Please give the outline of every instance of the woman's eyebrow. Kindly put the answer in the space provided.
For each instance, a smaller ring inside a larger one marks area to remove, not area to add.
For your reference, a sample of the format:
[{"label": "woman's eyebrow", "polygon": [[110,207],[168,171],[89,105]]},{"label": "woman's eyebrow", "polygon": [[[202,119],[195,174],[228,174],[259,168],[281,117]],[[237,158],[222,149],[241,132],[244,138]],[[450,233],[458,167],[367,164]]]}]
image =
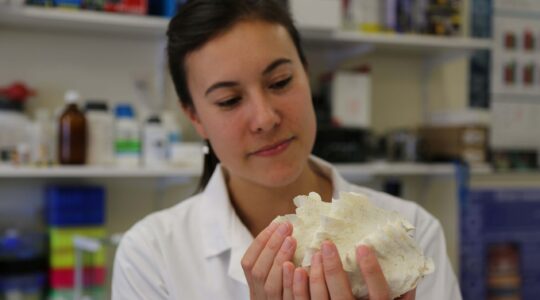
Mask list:
[{"label": "woman's eyebrow", "polygon": [[220,88],[224,88],[238,86],[238,82],[230,81],[222,81],[224,82],[219,82],[215,83],[212,85],[206,90],[205,95],[206,96],[213,91]]},{"label": "woman's eyebrow", "polygon": [[[292,64],[292,60],[284,58],[279,58],[274,61],[267,66],[262,73],[264,77],[265,76],[269,74],[274,70],[280,66],[284,64]],[[239,85],[239,83],[234,81],[221,81],[223,82],[218,82],[213,84],[206,90],[205,95],[206,96],[216,89],[234,87]]]},{"label": "woman's eyebrow", "polygon": [[289,59],[283,58],[279,58],[281,59],[277,59],[267,66],[263,72],[263,76],[265,76],[272,72],[275,69],[280,66],[284,64],[292,64],[292,61]]}]

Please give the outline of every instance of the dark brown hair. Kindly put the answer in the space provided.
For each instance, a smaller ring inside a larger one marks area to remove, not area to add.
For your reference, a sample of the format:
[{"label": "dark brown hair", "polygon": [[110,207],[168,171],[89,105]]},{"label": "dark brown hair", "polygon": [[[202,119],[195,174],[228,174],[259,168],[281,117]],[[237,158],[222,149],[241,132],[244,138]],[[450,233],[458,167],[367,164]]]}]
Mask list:
[{"label": "dark brown hair", "polygon": [[[168,41],[167,47],[169,68],[174,85],[182,106],[187,109],[196,110],[187,83],[187,75],[185,65],[185,59],[188,54],[201,48],[208,42],[218,35],[230,29],[237,23],[244,20],[259,20],[283,26],[289,33],[303,65],[308,66],[300,41],[300,36],[283,1],[277,0],[190,0],[181,6],[176,16],[170,21],[167,33]],[[204,159],[203,173],[199,185],[199,191],[205,188],[219,160],[212,149],[210,143],[206,141],[209,150]]]}]

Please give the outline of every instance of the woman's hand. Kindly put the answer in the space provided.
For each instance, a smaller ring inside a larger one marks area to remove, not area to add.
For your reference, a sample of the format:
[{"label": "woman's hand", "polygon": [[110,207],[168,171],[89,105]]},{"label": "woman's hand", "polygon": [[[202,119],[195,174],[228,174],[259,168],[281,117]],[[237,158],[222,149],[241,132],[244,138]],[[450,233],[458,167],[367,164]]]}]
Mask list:
[{"label": "woman's hand", "polygon": [[288,223],[283,223],[279,224],[273,222],[260,233],[249,247],[242,259],[241,264],[249,286],[251,299],[283,299],[283,267],[284,263],[293,259],[294,254],[296,247],[296,243],[295,239],[291,237],[292,231],[292,225]]},{"label": "woman's hand", "polygon": [[[337,249],[333,243],[326,241],[322,244],[321,251],[313,255],[309,275],[304,268],[296,268],[289,262],[284,263],[283,268],[283,277],[284,299],[294,299],[298,300],[311,299],[354,299],[348,279],[347,275],[343,268]],[[365,246],[361,246],[357,248],[356,254],[357,262],[367,286],[370,300],[386,300],[390,299],[390,292],[389,288],[376,257],[371,249]],[[415,300],[415,289],[398,298],[401,300]]]}]

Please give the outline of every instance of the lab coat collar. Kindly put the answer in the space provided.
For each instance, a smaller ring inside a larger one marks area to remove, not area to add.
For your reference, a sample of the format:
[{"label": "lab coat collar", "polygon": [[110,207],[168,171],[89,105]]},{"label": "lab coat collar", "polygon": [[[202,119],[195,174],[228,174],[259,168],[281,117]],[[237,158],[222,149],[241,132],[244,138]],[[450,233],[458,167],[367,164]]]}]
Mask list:
[{"label": "lab coat collar", "polygon": [[206,258],[218,255],[230,248],[230,243],[227,225],[229,225],[231,216],[235,214],[229,198],[224,177],[220,165],[218,165],[215,170],[202,194],[201,217],[201,229],[202,233],[201,238],[204,245],[204,255]]},{"label": "lab coat collar", "polygon": [[202,201],[201,227],[202,233],[201,238],[204,245],[204,256],[208,259],[222,254],[227,251],[230,251],[230,259],[228,267],[228,272],[229,276],[238,281],[247,284],[240,262],[243,255],[253,240],[251,234],[246,227],[241,221],[235,211],[230,200],[225,180],[225,175],[219,163],[202,194]]},{"label": "lab coat collar", "polygon": [[[229,197],[223,171],[219,164],[215,170],[207,186],[202,194],[202,206],[203,212],[201,220],[202,238],[204,245],[204,256],[208,258],[219,255],[226,251],[230,250],[230,259],[228,269],[228,273],[230,277],[242,283],[247,284],[240,262],[245,252],[253,240],[251,233],[241,221],[235,211]],[[345,191],[350,189],[349,184],[328,162],[314,156],[310,156],[310,162],[315,168],[317,172],[331,180],[333,188],[333,198],[339,197],[339,191]]]}]

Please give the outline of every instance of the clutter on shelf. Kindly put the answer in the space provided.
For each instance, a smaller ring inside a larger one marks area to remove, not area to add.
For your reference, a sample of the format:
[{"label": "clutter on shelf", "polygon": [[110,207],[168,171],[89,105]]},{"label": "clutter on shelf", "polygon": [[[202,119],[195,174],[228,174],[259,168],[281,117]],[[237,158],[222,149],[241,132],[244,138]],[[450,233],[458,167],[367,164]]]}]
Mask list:
[{"label": "clutter on shelf", "polygon": [[15,83],[0,90],[0,165],[17,166],[33,166],[42,167],[59,165],[81,165],[105,167],[162,168],[173,166],[198,167],[202,165],[202,144],[182,141],[182,128],[177,120],[175,112],[153,109],[148,117],[144,114],[138,115],[134,106],[124,102],[115,103],[106,99],[89,98],[85,102],[76,90],[68,90],[65,94],[64,107],[56,109],[56,114],[52,116],[49,109],[38,107],[35,111],[35,118],[31,119],[25,114],[24,105],[35,92],[22,83]]}]

